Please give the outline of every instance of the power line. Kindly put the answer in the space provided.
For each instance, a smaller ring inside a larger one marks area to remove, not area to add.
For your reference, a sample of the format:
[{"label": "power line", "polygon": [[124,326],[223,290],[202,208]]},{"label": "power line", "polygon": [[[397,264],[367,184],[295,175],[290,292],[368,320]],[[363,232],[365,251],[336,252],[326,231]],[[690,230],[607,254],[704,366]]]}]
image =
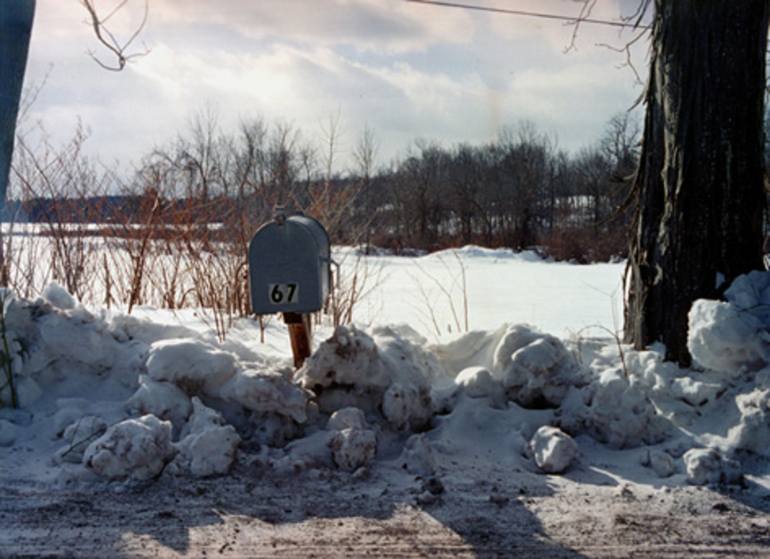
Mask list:
[{"label": "power line", "polygon": [[501,8],[491,7],[440,0],[406,0],[407,2],[444,7],[479,11],[527,17],[556,20],[574,23],[584,23],[625,28],[647,29],[649,26],[618,21],[604,20],[593,18],[573,17],[550,13],[545,13],[522,10],[516,10]]}]

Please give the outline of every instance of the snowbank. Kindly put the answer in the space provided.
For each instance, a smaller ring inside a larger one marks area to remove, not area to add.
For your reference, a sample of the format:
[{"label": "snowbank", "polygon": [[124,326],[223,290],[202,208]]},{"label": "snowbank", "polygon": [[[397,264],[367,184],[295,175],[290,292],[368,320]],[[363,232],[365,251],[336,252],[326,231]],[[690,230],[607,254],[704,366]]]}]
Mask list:
[{"label": "snowbank", "polygon": [[[590,372],[578,364],[573,354],[569,352],[561,341],[530,326],[521,324],[505,326],[492,333],[472,332],[449,344],[435,348],[436,355],[447,370],[458,375],[470,367],[481,367],[488,370],[493,378],[501,382],[510,399],[525,407],[560,406],[570,387],[587,385]],[[469,381],[465,375],[485,373],[464,373],[459,382],[466,386]],[[493,392],[495,388],[488,382],[480,380]]]}]

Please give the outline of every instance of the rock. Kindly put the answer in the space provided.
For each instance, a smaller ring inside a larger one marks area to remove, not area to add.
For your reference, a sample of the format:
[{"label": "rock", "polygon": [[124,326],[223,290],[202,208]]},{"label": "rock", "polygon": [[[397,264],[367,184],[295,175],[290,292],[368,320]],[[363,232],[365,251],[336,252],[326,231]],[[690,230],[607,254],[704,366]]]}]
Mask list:
[{"label": "rock", "polygon": [[536,464],[543,472],[555,474],[566,471],[577,456],[577,445],[571,437],[556,427],[542,426],[536,432],[530,442],[530,449]]}]

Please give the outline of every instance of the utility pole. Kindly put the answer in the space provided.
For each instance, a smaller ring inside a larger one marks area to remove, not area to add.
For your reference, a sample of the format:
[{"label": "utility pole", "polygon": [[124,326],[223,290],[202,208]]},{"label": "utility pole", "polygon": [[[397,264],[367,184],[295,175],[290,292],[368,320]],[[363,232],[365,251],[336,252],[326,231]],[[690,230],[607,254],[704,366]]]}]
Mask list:
[{"label": "utility pole", "polygon": [[21,94],[28,53],[36,0],[2,0],[2,9],[0,9],[0,210],[5,206],[6,196]]}]

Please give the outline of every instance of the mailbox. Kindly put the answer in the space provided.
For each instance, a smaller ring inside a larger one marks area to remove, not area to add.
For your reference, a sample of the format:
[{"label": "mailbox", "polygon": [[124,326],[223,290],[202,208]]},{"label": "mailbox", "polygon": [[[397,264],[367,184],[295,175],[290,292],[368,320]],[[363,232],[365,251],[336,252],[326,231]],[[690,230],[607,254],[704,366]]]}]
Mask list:
[{"label": "mailbox", "polygon": [[330,280],[330,242],[327,232],[317,220],[301,214],[289,215],[278,213],[274,221],[264,224],[255,234],[249,245],[249,273],[252,310],[255,314],[290,313],[312,313],[322,309],[329,290]]}]

